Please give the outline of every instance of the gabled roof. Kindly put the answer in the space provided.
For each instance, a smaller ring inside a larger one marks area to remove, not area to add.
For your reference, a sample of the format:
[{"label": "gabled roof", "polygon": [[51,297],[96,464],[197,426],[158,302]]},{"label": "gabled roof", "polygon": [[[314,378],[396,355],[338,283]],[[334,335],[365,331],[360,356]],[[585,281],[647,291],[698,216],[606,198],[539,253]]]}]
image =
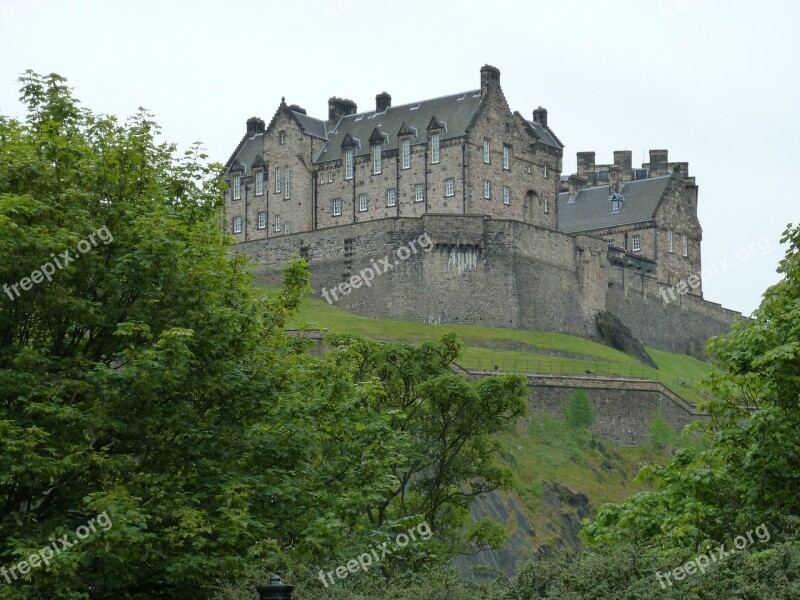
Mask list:
[{"label": "gabled roof", "polygon": [[563,145],[550,128],[545,126],[538,122],[525,120],[526,122],[533,131],[539,142],[558,149],[563,149]]},{"label": "gabled roof", "polygon": [[[346,136],[359,140],[367,141],[376,127],[386,138],[384,149],[398,148],[398,134],[404,124],[417,134],[412,143],[421,144],[428,142],[427,128],[435,116],[443,130],[446,123],[446,132],[442,133],[444,139],[463,137],[469,125],[481,104],[482,99],[480,90],[472,90],[466,92],[399,106],[393,106],[380,113],[372,111],[342,117],[332,132],[328,132],[328,142],[315,160],[316,163],[341,159],[342,142]],[[363,154],[369,152],[368,144],[363,143],[357,152]]]},{"label": "gabled roof", "polygon": [[309,135],[323,140],[327,140],[326,122],[296,111],[290,110],[290,112],[304,132]]},{"label": "gabled roof", "polygon": [[226,164],[226,175],[231,171],[233,166],[238,163],[244,166],[246,174],[250,174],[251,167],[261,155],[263,151],[263,134],[258,133],[251,136],[245,135],[242,139],[234,152],[228,160]]},{"label": "gabled roof", "polygon": [[620,190],[623,200],[621,209],[615,212],[611,210],[611,194],[608,186],[595,187],[579,191],[573,201],[569,201],[569,193],[559,193],[558,206],[559,229],[566,233],[572,233],[596,230],[649,221],[653,219],[659,204],[670,181],[671,175],[657,177],[623,183]]}]

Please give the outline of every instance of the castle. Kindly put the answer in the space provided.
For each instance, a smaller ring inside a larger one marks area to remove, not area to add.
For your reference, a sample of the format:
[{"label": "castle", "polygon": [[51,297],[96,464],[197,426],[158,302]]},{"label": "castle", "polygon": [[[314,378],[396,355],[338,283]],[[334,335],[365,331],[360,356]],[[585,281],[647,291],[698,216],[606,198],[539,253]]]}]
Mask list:
[{"label": "castle", "polygon": [[[330,97],[327,120],[310,117],[303,108],[282,101],[269,124],[255,117],[247,120],[246,131],[226,165],[226,227],[237,241],[236,251],[250,256],[257,264],[257,275],[267,283],[277,283],[282,265],[294,254],[309,260],[315,290],[345,286],[353,292],[336,298],[344,309],[381,318],[476,324],[593,335],[595,315],[603,310],[615,313],[645,344],[672,351],[701,354],[706,338],[726,331],[737,314],[702,298],[700,245],[703,234],[697,216],[698,188],[685,163],[669,163],[666,150],[650,150],[650,162],[633,169],[630,151],[615,151],[613,164],[595,165],[595,152],[579,152],[577,173],[562,177],[563,144],[548,125],[547,109],[536,108],[529,119],[509,108],[500,83],[500,70],[488,65],[481,68],[479,89],[394,107],[387,92],[376,95],[374,110],[359,113],[353,100]],[[392,256],[423,234],[431,243],[430,251],[410,254],[364,286],[358,277],[381,257]],[[672,290],[673,302],[666,302],[665,287]]]}]

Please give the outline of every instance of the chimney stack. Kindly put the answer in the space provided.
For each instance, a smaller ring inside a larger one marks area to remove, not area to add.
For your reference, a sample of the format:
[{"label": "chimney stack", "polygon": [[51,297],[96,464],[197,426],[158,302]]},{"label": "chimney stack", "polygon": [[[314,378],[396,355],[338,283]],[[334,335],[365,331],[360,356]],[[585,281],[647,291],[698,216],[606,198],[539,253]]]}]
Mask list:
[{"label": "chimney stack", "polygon": [[650,159],[650,177],[655,177],[669,174],[668,165],[668,150],[664,149],[652,149],[649,151]]},{"label": "chimney stack", "polygon": [[609,193],[611,194],[619,192],[620,188],[620,184],[622,171],[620,167],[615,164],[615,165],[609,167]]},{"label": "chimney stack", "polygon": [[577,152],[577,175],[582,178],[591,179],[594,177],[595,169],[595,151],[585,151],[583,152]]},{"label": "chimney stack", "polygon": [[484,98],[491,88],[500,86],[500,70],[497,68],[487,64],[480,69],[481,81],[481,94]]},{"label": "chimney stack", "polygon": [[265,122],[261,119],[255,116],[250,118],[246,122],[246,131],[248,136],[252,136],[260,133],[264,133],[265,129]]},{"label": "chimney stack", "polygon": [[569,200],[573,201],[577,195],[578,192],[586,187],[586,180],[576,175],[569,175],[568,182]]},{"label": "chimney stack", "polygon": [[376,112],[383,112],[391,106],[391,95],[385,91],[384,91],[377,95],[376,96]]},{"label": "chimney stack", "polygon": [[613,155],[614,157],[614,165],[621,169],[621,180],[628,181],[632,179],[632,151],[614,151]]},{"label": "chimney stack", "polygon": [[337,97],[331,97],[328,101],[329,110],[328,117],[328,124],[331,126],[335,125],[341,117],[357,113],[357,106],[355,102],[349,99],[345,99]]},{"label": "chimney stack", "polygon": [[547,126],[547,117],[548,113],[546,109],[540,106],[533,111],[533,121],[540,124],[546,128]]}]

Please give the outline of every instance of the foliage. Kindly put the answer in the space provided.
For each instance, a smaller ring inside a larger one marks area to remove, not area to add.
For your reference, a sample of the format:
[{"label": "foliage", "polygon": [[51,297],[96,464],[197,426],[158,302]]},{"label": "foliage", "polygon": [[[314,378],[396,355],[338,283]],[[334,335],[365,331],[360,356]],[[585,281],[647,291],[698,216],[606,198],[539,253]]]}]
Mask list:
[{"label": "foliage", "polygon": [[665,419],[662,413],[658,412],[647,424],[651,443],[658,447],[665,447],[674,446],[678,438],[676,433]]},{"label": "foliage", "polygon": [[571,393],[564,408],[564,419],[568,428],[574,431],[583,429],[588,430],[594,422],[594,413],[586,390],[582,388],[578,388]]}]

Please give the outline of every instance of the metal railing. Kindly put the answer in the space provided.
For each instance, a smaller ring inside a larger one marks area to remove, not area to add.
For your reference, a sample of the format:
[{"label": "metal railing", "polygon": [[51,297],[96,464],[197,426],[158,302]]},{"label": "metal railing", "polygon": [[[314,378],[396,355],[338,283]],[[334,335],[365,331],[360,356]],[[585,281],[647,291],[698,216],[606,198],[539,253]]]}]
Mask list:
[{"label": "metal railing", "polygon": [[572,359],[544,359],[540,360],[522,359],[496,359],[463,357],[456,361],[458,365],[467,370],[488,371],[499,371],[525,373],[560,374],[589,374],[612,375],[650,379],[655,380],[652,369],[643,365],[626,364]]}]

